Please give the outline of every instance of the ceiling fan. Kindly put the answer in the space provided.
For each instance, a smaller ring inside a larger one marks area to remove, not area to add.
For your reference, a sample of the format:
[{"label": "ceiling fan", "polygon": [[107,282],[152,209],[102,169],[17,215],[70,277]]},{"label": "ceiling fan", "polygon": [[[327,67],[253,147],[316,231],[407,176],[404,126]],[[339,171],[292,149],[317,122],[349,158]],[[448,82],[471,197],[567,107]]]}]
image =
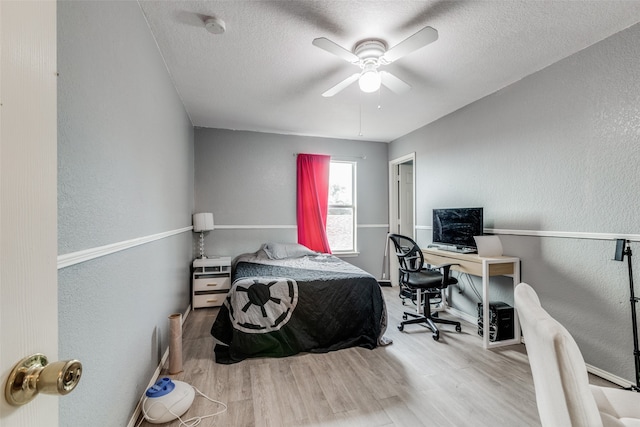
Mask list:
[{"label": "ceiling fan", "polygon": [[395,93],[400,94],[409,90],[411,86],[396,76],[384,70],[378,70],[381,66],[389,64],[422,47],[437,40],[438,32],[431,27],[427,26],[417,32],[391,48],[387,49],[387,45],[384,41],[377,39],[367,39],[357,43],[352,52],[340,46],[334,42],[324,37],[314,39],[312,44],[351,63],[360,67],[362,71],[351,75],[322,94],[325,97],[332,97],[353,83],[358,79],[360,88],[364,92],[374,92],[378,90],[381,84],[385,86]]}]

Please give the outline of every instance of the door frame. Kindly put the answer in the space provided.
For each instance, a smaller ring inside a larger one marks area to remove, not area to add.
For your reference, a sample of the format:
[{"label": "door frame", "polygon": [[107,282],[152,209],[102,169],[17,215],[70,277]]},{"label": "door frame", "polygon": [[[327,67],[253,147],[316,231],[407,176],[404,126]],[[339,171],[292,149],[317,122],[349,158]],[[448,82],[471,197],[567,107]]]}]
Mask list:
[{"label": "door frame", "polygon": [[397,166],[401,164],[412,162],[414,170],[413,173],[413,214],[412,212],[414,226],[409,237],[415,239],[416,210],[415,206],[416,194],[416,156],[414,152],[389,161],[389,228],[390,232],[397,232],[399,224],[398,215],[400,203],[398,201],[399,199],[398,188],[396,184],[398,177],[397,170]]},{"label": "door frame", "polygon": [[[413,164],[413,226],[410,237],[415,240],[416,214],[416,208],[415,204],[416,198],[416,153],[413,152],[389,161],[389,170],[388,174],[389,180],[389,232],[394,233],[398,231],[399,223],[398,213],[400,204],[399,199],[399,193],[397,184],[398,180],[397,166],[401,164],[412,162]],[[398,262],[395,256],[391,256],[393,249],[388,245],[388,262],[389,266],[388,270],[392,286],[398,286],[398,276],[390,273],[398,270]]]}]

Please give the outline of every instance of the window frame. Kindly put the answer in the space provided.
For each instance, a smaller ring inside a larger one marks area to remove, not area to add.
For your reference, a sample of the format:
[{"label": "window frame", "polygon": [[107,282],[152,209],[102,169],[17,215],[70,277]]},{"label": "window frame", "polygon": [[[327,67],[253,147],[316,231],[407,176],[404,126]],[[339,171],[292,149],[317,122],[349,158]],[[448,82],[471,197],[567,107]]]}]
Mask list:
[{"label": "window frame", "polygon": [[[351,165],[351,189],[352,193],[351,204],[331,204],[329,200],[327,207],[328,211],[333,208],[344,209],[352,209],[352,233],[353,239],[352,244],[352,248],[347,250],[335,250],[331,248],[332,253],[339,256],[354,256],[359,254],[357,243],[358,242],[357,235],[357,162],[355,161],[335,159],[333,157],[330,161],[330,165],[336,163],[347,164]],[[329,181],[329,185],[331,185],[331,175]],[[328,222],[327,224],[327,235],[328,233]]]}]

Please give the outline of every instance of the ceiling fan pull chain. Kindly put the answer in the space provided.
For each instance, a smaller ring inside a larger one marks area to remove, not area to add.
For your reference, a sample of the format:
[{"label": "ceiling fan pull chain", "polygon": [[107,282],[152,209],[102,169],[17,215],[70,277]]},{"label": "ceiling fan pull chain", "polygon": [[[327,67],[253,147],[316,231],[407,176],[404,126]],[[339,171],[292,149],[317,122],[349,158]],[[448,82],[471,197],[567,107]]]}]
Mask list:
[{"label": "ceiling fan pull chain", "polygon": [[358,96],[359,100],[359,131],[358,136],[362,137],[363,136],[362,131],[362,95],[360,92]]}]

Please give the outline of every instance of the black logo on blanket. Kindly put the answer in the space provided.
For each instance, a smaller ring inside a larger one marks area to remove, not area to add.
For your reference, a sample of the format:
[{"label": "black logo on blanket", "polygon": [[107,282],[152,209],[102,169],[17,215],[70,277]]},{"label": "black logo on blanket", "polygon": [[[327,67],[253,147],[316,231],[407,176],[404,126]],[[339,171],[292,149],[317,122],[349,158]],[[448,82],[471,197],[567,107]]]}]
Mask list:
[{"label": "black logo on blanket", "polygon": [[229,309],[230,316],[235,328],[246,333],[264,333],[278,330],[288,322],[297,304],[298,298],[298,287],[295,280],[284,278],[262,277],[251,277],[235,280],[226,303]]}]

